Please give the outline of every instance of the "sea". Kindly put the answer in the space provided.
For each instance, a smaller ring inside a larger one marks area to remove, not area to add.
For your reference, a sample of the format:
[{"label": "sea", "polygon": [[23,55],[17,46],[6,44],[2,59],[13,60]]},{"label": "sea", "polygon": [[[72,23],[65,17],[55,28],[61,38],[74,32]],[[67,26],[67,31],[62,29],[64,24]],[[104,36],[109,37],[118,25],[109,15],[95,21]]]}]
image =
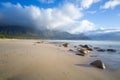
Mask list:
[{"label": "sea", "polygon": [[102,52],[94,51],[96,50],[92,51],[92,53],[86,57],[89,57],[93,59],[98,59],[103,61],[106,65],[108,71],[112,71],[120,69],[120,41],[108,41],[102,40],[104,41],[90,40],[47,40],[47,41],[52,43],[59,44],[68,43],[73,46],[85,45],[89,45],[93,48],[94,47],[99,47],[99,48],[107,50],[108,49],[114,49],[117,51],[115,52],[107,52],[109,51]]}]

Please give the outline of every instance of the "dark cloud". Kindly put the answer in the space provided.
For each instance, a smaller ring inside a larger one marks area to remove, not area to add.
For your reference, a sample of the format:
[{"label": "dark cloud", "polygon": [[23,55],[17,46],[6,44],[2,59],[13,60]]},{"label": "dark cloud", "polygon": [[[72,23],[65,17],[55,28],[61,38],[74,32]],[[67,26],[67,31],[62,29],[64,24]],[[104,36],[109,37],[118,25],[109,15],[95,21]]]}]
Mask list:
[{"label": "dark cloud", "polygon": [[47,9],[36,7],[38,6],[29,5],[31,6],[22,6],[22,5],[18,3],[16,4],[12,4],[8,2],[9,3],[2,3],[3,7],[0,10],[0,24],[5,25],[12,25],[27,26],[36,27],[40,29],[55,29],[64,31],[73,32],[75,33],[76,29],[81,29],[76,31],[78,31],[81,32],[85,30],[86,26],[88,28],[87,30],[94,28],[93,24],[92,26],[90,25],[94,23],[92,23],[87,20],[84,20],[88,22],[86,24],[82,23],[85,21],[81,21],[81,23],[79,20],[82,16],[83,14],[79,7],[78,7],[71,3],[67,3],[63,5],[59,6],[61,7],[51,8],[47,8]]}]

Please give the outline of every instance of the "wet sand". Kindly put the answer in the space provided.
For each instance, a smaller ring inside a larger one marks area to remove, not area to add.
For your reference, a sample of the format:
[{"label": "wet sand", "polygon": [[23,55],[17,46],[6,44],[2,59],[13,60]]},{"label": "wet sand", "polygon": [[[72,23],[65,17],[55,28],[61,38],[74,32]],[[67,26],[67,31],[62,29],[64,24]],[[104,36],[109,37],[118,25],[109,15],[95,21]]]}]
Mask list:
[{"label": "wet sand", "polygon": [[48,42],[42,43],[35,43],[38,41],[34,40],[20,40],[14,39],[16,40],[5,39],[1,39],[0,42],[0,80],[119,80],[120,78],[119,73],[120,75],[120,70],[112,71],[107,71],[95,68],[89,65],[89,58],[87,57],[85,57],[74,55],[70,52],[69,53],[68,48],[60,47],[53,44],[47,43]]}]

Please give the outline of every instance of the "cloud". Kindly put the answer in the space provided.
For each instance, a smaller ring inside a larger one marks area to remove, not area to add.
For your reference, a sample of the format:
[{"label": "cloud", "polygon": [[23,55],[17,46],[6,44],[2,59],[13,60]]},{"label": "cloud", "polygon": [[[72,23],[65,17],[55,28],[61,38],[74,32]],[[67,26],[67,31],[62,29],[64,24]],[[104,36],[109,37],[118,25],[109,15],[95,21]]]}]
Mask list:
[{"label": "cloud", "polygon": [[38,0],[39,2],[44,3],[49,3],[47,4],[51,3],[54,3],[55,0]]},{"label": "cloud", "polygon": [[15,25],[20,26],[35,27],[42,30],[43,29],[59,30],[63,31],[67,31],[71,33],[78,33],[91,30],[94,29],[95,25],[91,22],[87,20],[80,21],[81,17],[82,19],[83,14],[79,7],[78,7],[71,3],[67,3],[58,7],[54,8],[48,8],[46,9],[31,5],[29,6],[22,6],[22,5],[18,3],[16,4],[12,4],[8,2],[9,3],[2,3],[3,6],[4,7],[0,8],[0,24],[5,25]]},{"label": "cloud", "polygon": [[[27,7],[28,6],[23,7],[18,3],[15,5],[8,2],[6,3],[2,3],[3,7],[3,8],[0,9],[0,13],[1,17],[0,20],[0,24],[7,25],[17,25],[24,26],[28,26],[28,24],[29,22],[29,25],[33,25],[32,22],[31,14],[27,11],[29,11]],[[33,7],[34,6],[30,6],[32,10]]]},{"label": "cloud", "polygon": [[107,9],[111,8],[112,9],[119,5],[120,5],[120,0],[110,0],[107,2],[102,6],[100,7],[103,9]]},{"label": "cloud", "polygon": [[87,20],[82,20],[82,21],[77,23],[76,25],[75,23],[75,27],[72,29],[68,31],[73,34],[77,33],[81,33],[89,31],[96,30],[95,24]]},{"label": "cloud", "polygon": [[93,4],[99,2],[101,0],[79,0],[81,4],[82,8],[88,8]]},{"label": "cloud", "polygon": [[102,1],[100,0],[66,0],[67,2],[71,2],[75,4],[76,5],[77,5],[82,9],[86,9],[90,8],[92,4]]},{"label": "cloud", "polygon": [[33,26],[41,28],[53,29],[63,26],[69,25],[74,22],[78,19],[81,18],[82,14],[80,10],[75,6],[73,4],[69,3],[66,4],[61,7],[55,8],[48,8],[46,9],[40,8],[36,6],[30,5],[32,6],[23,6],[20,4],[19,3],[15,5],[10,3],[2,3],[3,7],[4,8],[0,9],[1,18],[0,23],[3,24],[3,23],[5,24],[7,23],[9,25],[18,25]]}]

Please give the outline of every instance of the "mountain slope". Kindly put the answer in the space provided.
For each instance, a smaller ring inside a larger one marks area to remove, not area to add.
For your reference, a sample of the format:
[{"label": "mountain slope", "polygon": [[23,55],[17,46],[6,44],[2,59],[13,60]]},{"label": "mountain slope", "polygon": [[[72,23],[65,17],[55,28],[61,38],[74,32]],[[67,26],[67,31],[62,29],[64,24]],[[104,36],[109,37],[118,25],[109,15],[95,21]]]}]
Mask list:
[{"label": "mountain slope", "polygon": [[4,39],[4,37],[11,38],[32,38],[47,39],[66,39],[75,40],[86,39],[90,39],[83,34],[78,34],[80,35],[76,34],[71,34],[67,32],[63,32],[51,30],[42,30],[35,28],[31,27],[17,26],[0,26],[0,37],[1,35]]}]

